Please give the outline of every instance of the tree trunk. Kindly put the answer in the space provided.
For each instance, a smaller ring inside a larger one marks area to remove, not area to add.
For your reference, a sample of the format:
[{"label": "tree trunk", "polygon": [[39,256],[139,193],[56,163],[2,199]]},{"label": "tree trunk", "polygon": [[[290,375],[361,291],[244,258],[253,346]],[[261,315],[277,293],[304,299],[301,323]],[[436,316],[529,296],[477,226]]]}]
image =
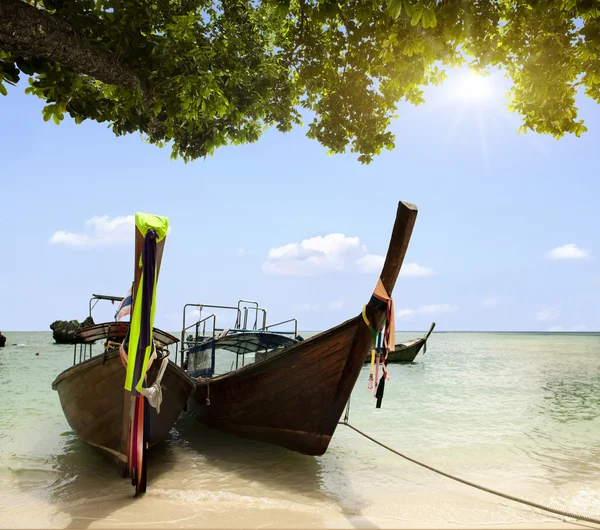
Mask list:
[{"label": "tree trunk", "polygon": [[134,90],[139,89],[144,95],[144,90],[137,75],[129,68],[119,63],[108,53],[100,49],[79,34],[65,21],[21,0],[0,0],[0,50],[26,58],[31,57],[39,57],[54,61],[75,72],[89,76],[106,84],[122,86]]}]

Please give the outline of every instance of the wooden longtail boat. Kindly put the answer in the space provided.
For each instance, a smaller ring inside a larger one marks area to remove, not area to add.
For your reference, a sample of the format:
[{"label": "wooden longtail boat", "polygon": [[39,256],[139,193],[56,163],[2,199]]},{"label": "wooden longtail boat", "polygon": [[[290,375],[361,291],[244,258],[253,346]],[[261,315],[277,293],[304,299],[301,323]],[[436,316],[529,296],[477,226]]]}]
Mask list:
[{"label": "wooden longtail boat", "polygon": [[[416,357],[423,347],[425,354],[427,346],[427,341],[435,326],[435,322],[433,322],[429,330],[424,337],[407,341],[401,344],[397,344],[395,350],[389,352],[387,363],[396,363],[413,362]],[[369,363],[371,359],[367,358],[365,364]]]},{"label": "wooden longtail boat", "polygon": [[[156,219],[166,222],[165,218],[136,214],[135,266],[131,322],[109,322],[92,326],[79,330],[79,359],[77,359],[77,344],[74,348],[73,366],[60,373],[51,386],[58,393],[63,411],[70,426],[81,439],[111,455],[131,473],[137,493],[145,491],[145,450],[166,437],[185,406],[187,400],[194,387],[193,381],[177,364],[168,358],[168,345],[177,343],[178,339],[152,326],[152,321],[147,310],[154,302],[154,291],[145,290],[141,278],[148,278],[147,284],[152,290],[158,277],[166,233],[160,238],[159,227],[152,224]],[[104,352],[93,357],[92,344],[99,340],[104,340]],[[143,386],[147,395],[136,390],[134,384],[145,378]],[[133,372],[141,366],[135,376],[128,386],[126,379],[127,371]],[[158,354],[154,359],[150,345],[154,345]],[[152,362],[145,372],[142,362]],[[147,268],[148,263],[155,266],[153,271]],[[135,438],[136,446],[131,443],[131,436]],[[133,349],[136,339],[139,349]],[[143,266],[139,265],[143,253]],[[132,426],[132,419],[138,422]]]},{"label": "wooden longtail boat", "polygon": [[6,343],[6,338],[0,331],[0,347],[4,347]]},{"label": "wooden longtail boat", "polygon": [[[188,413],[207,425],[226,432],[275,444],[309,455],[320,455],[325,452],[363,366],[364,361],[373,346],[373,338],[388,320],[392,292],[405,256],[418,210],[414,205],[400,202],[386,258],[377,288],[360,315],[337,326],[268,356],[263,360],[244,366],[225,375],[197,379],[195,389],[188,402]],[[393,309],[389,324],[393,329]]]}]

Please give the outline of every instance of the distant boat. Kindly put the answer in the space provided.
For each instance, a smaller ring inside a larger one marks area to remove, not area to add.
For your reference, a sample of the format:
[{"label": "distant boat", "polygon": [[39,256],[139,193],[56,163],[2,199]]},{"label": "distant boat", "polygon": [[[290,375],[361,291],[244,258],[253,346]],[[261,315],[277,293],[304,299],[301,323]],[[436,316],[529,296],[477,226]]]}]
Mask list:
[{"label": "distant boat", "polygon": [[[383,327],[390,316],[393,329],[393,317],[390,313],[391,297],[409,243],[418,209],[412,204],[400,203],[383,269],[375,291],[360,315],[331,329],[267,355],[265,359],[241,367],[223,375],[206,374],[196,379],[196,387],[188,402],[188,412],[203,423],[226,432],[275,444],[309,455],[321,455],[326,451],[367,356],[373,345],[373,339]],[[188,372],[193,373],[201,363],[193,359],[201,353],[192,351],[189,356]],[[202,358],[196,360],[208,363],[209,359],[207,342]]]},{"label": "distant boat", "polygon": [[[135,246],[135,262],[133,310],[131,322],[116,321],[93,325],[77,331],[79,344],[74,346],[73,366],[59,374],[51,386],[58,392],[63,411],[69,424],[79,437],[114,457],[132,477],[132,482],[136,487],[136,494],[144,492],[146,487],[146,450],[166,437],[185,406],[187,399],[194,387],[193,380],[175,363],[168,359],[168,346],[178,342],[177,338],[152,326],[156,282],[159,272],[168,224],[166,218],[136,213]],[[104,347],[100,353],[93,356],[92,345],[99,340],[104,340]],[[119,298],[94,294],[93,300]]]},{"label": "distant boat", "polygon": [[[393,363],[412,362],[416,357],[422,348],[424,348],[424,354],[426,351],[426,347],[427,341],[435,326],[435,322],[432,322],[431,327],[424,337],[418,339],[414,339],[400,344],[397,344],[395,350],[388,352],[388,363]],[[365,362],[365,364],[370,363],[369,357]]]},{"label": "distant boat", "polygon": [[0,347],[4,347],[6,343],[6,338],[0,331]]}]

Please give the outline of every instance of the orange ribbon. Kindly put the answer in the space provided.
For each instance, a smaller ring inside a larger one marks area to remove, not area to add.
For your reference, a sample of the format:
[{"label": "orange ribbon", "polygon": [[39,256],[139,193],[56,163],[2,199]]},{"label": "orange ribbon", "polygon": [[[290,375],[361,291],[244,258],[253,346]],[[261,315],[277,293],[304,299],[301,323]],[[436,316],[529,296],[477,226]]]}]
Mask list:
[{"label": "orange ribbon", "polygon": [[384,345],[386,349],[386,358],[389,350],[395,350],[395,320],[393,300],[388,294],[380,278],[374,291],[373,296],[387,305],[386,315],[387,319],[387,324],[384,336]]}]

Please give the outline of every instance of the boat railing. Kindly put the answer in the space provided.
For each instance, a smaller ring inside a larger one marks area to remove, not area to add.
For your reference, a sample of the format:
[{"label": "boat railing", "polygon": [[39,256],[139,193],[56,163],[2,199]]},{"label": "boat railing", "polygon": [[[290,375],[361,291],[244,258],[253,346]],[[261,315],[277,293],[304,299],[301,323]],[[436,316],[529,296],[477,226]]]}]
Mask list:
[{"label": "boat railing", "polygon": [[[252,330],[256,330],[259,329],[262,330],[266,328],[266,324],[267,314],[266,309],[256,307],[256,308],[251,309],[255,311],[255,318]],[[243,326],[236,326],[235,329],[248,329],[248,307],[244,307],[244,317]],[[262,322],[262,327],[258,328],[258,319],[259,313],[263,313]]]},{"label": "boat railing", "polygon": [[[213,340],[215,336],[216,324],[216,314],[212,314],[200,320],[190,327],[195,327],[195,336],[192,342],[196,344],[201,341],[205,340],[211,336],[210,329],[208,336],[206,333],[206,324],[211,318],[213,322],[212,333]],[[200,327],[202,325],[202,332],[200,335]],[[191,341],[185,341],[188,343]]]},{"label": "boat railing", "polygon": [[[265,308],[260,308],[258,303],[259,302],[241,299],[238,302],[237,307],[239,311],[237,319],[233,329],[249,329],[248,322],[248,316],[250,311],[254,311],[255,317],[252,330],[265,329],[267,318],[267,312]],[[262,326],[258,328],[259,313],[262,313]],[[243,310],[243,323],[240,318]]]},{"label": "boat railing", "polygon": [[195,327],[196,329],[196,343],[198,340],[199,334],[199,330],[201,323],[203,328],[202,333],[202,337],[206,337],[206,324],[211,318],[213,321],[213,332],[212,334],[214,339],[216,324],[216,316],[214,313],[197,322]]},{"label": "boat railing", "polygon": [[[93,357],[93,343],[88,344],[86,343],[74,343],[73,360],[73,366],[78,364]],[[79,345],[79,358],[77,361],[77,351]],[[87,356],[89,351],[89,357]]]},{"label": "boat railing", "polygon": [[[296,318],[293,318],[273,324],[264,327],[264,330],[272,330],[270,331],[274,333],[285,334],[293,334],[294,337],[297,337],[298,333],[298,322]],[[270,329],[284,324],[291,323],[289,322],[294,322],[294,331],[292,332],[278,331],[272,331],[274,330]]]},{"label": "boat railing", "polygon": [[[216,333],[221,332],[228,330],[228,334],[232,334],[239,333],[243,334],[244,333],[267,331],[274,334],[283,335],[291,335],[293,336],[297,333],[294,331],[273,331],[266,329],[268,328],[258,330],[249,328],[250,329],[240,328],[236,329],[232,328],[215,328]],[[205,338],[210,338],[209,336]],[[295,319],[290,319],[293,320]],[[289,321],[284,321],[287,322]]]},{"label": "boat railing", "polygon": [[[185,339],[184,333],[189,329],[194,326],[199,322],[197,321],[202,321],[202,313],[203,309],[220,309],[233,310],[237,312],[236,322],[241,322],[241,311],[239,307],[231,306],[214,305],[202,304],[186,304],[183,309],[182,341],[182,343]],[[198,320],[189,326],[186,327],[186,309],[189,307],[194,307],[198,308]]]},{"label": "boat railing", "polygon": [[[249,300],[240,299],[237,304],[238,312],[238,317],[234,326],[235,330],[243,327],[246,328],[247,326],[247,317],[249,305],[255,306],[252,309],[258,310],[259,307],[258,302]],[[244,313],[244,323],[242,324],[241,318],[242,308]],[[256,313],[256,321],[258,317],[258,313]],[[245,306],[242,304],[249,304]]]},{"label": "boat railing", "polygon": [[[181,366],[185,367],[190,354],[206,350],[210,347],[209,343],[212,339],[213,370],[214,368],[214,352],[216,344],[223,334],[240,334],[256,332],[267,332],[284,336],[288,336],[294,339],[298,339],[298,320],[293,318],[267,325],[267,311],[259,306],[258,302],[240,299],[235,306],[231,306],[207,304],[185,304],[183,308],[183,322],[181,334]],[[204,318],[202,313],[206,309],[237,311],[235,323],[230,327],[217,326],[217,317],[214,313]],[[190,308],[196,308],[197,312],[193,317],[195,321],[187,326],[189,314],[186,319],[186,312]],[[283,325],[293,323],[293,331],[281,329]],[[236,369],[238,355],[244,357],[245,353],[236,353]]]},{"label": "boat railing", "polygon": [[[213,323],[212,336],[214,340],[216,325],[216,316],[214,313],[203,318],[202,318],[186,327],[185,324],[185,308],[184,311],[184,326],[181,332],[181,366],[183,367],[186,355],[187,352],[195,345],[209,337],[206,334],[206,324],[212,319]],[[190,341],[186,339],[186,332],[192,328],[195,329],[194,340]],[[200,335],[200,328],[202,325],[202,332]],[[201,308],[199,313],[201,316]],[[187,346],[191,344],[193,346]]]}]

